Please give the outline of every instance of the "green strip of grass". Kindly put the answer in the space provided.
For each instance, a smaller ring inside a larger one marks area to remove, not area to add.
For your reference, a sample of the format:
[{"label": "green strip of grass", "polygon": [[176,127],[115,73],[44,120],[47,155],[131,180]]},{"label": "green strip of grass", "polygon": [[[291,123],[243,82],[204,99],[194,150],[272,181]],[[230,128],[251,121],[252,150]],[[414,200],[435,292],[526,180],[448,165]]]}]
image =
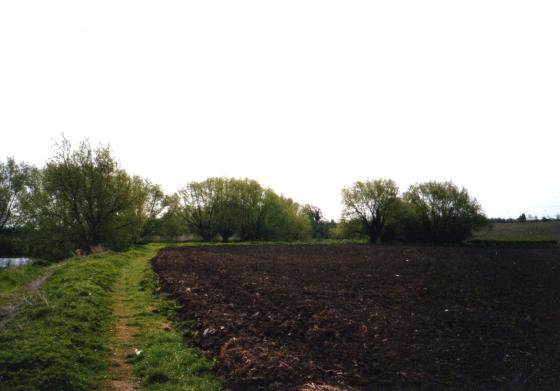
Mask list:
[{"label": "green strip of grass", "polygon": [[111,291],[120,269],[124,266],[126,255],[118,254],[108,254],[68,260],[63,266],[55,269],[38,296],[33,299],[33,303],[22,307],[8,328],[0,334],[0,390],[44,390],[91,390],[107,372],[108,366],[107,332],[111,319]]},{"label": "green strip of grass", "polygon": [[127,298],[126,302],[131,314],[131,324],[138,329],[139,333],[135,337],[141,350],[140,355],[131,355],[130,360],[134,365],[134,373],[140,378],[142,389],[152,391],[160,390],[171,391],[220,391],[220,383],[211,372],[213,363],[204,358],[194,349],[190,348],[184,343],[182,335],[185,330],[178,330],[167,318],[173,314],[177,304],[159,294],[155,294],[156,286],[155,277],[150,264],[150,260],[163,245],[159,244],[153,244],[144,247],[149,251],[143,256],[130,261],[123,272],[128,281],[119,294]]},{"label": "green strip of grass", "polygon": [[[212,391],[220,389],[220,383],[211,373],[212,363],[184,344],[181,331],[176,331],[165,315],[175,306],[172,302],[155,294],[155,280],[149,261],[164,244],[152,244],[137,247],[125,253],[112,253],[72,259],[52,270],[52,274],[32,303],[22,306],[8,328],[0,333],[0,390],[29,391],[71,390],[76,391],[97,389],[104,386],[111,373],[110,369],[109,332],[112,320],[112,305],[116,299],[126,303],[130,310],[130,322],[140,330],[133,343],[143,352],[130,358],[145,390],[183,390]],[[38,274],[30,267],[16,273],[20,282],[29,281]]]}]

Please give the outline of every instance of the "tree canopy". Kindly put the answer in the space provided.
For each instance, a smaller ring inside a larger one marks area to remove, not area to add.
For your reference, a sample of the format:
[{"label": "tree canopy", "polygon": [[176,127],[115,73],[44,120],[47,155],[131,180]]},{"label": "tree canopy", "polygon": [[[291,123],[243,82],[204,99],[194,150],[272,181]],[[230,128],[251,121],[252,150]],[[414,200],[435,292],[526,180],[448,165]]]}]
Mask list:
[{"label": "tree canopy", "polygon": [[342,189],[343,216],[351,220],[356,219],[362,223],[368,235],[370,242],[375,243],[381,238],[387,222],[393,212],[398,199],[399,191],[398,187],[394,181],[389,179],[380,179],[376,180],[357,181],[351,187]]},{"label": "tree canopy", "polygon": [[87,253],[99,248],[125,249],[152,229],[158,216],[163,210],[164,195],[160,187],[138,177],[132,177],[119,167],[108,147],[100,146],[94,149],[87,140],[82,142],[74,149],[68,140],[63,139],[55,145],[55,153],[42,170],[34,170],[29,176],[29,194],[23,199],[25,225],[27,232],[29,251],[52,257],[63,257],[77,250]]},{"label": "tree canopy", "polygon": [[7,229],[15,229],[20,223],[22,218],[21,203],[21,198],[27,189],[30,170],[31,168],[23,163],[16,163],[13,158],[7,158],[6,162],[0,162],[0,234]]},{"label": "tree canopy", "polygon": [[132,176],[119,166],[108,146],[92,147],[87,140],[74,147],[64,137],[54,145],[54,153],[43,168],[35,168],[9,158],[0,164],[0,253],[14,253],[16,248],[21,253],[49,258],[62,258],[74,253],[86,253],[105,248],[121,250],[136,242],[161,238],[170,239],[199,238],[203,240],[242,241],[260,240],[280,241],[333,238],[367,238],[373,243],[384,241],[462,242],[487,221],[478,202],[463,188],[459,188],[451,182],[429,182],[413,185],[401,196],[397,185],[392,179],[378,179],[355,182],[352,186],[342,189],[343,214],[340,222],[326,221],[320,208],[312,204],[301,205],[291,199],[261,186],[256,180],[218,177],[191,182],[174,194],[166,195],[160,186],[138,176]]},{"label": "tree canopy", "polygon": [[221,178],[209,178],[201,182],[192,182],[180,191],[183,216],[189,229],[206,241],[210,240],[218,236],[225,242],[229,241],[232,236],[237,235],[239,240],[292,240],[306,238],[310,232],[310,227],[299,205],[290,199],[276,194],[271,189],[263,189],[256,181],[247,179]]},{"label": "tree canopy", "polygon": [[432,181],[424,183],[412,185],[404,195],[404,200],[413,206],[419,217],[419,229],[415,235],[417,239],[433,242],[461,242],[470,237],[475,229],[480,228],[487,223],[481,207],[477,200],[469,196],[468,191],[464,188],[459,188],[451,182],[438,182]]}]

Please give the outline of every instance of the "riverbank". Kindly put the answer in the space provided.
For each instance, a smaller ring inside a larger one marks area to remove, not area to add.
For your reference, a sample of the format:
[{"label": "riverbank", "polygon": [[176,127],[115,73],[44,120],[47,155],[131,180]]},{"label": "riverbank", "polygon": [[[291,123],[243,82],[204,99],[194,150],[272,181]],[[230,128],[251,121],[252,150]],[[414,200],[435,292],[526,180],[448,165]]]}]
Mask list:
[{"label": "riverbank", "polygon": [[155,282],[149,261],[164,244],[150,244],[122,253],[108,253],[70,259],[54,269],[46,282],[17,311],[14,318],[6,329],[0,332],[0,390],[121,390],[133,389],[198,390],[219,390],[219,384],[209,373],[211,364],[183,345],[181,333],[175,331],[165,315],[173,304],[154,294]]}]

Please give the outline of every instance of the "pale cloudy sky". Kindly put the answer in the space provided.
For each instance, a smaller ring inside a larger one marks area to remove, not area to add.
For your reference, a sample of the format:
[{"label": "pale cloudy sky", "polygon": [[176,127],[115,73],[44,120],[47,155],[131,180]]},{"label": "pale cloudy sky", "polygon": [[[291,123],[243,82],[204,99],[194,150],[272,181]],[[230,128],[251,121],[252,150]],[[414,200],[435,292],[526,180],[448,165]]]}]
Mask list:
[{"label": "pale cloudy sky", "polygon": [[560,3],[556,0],[446,0],[328,1],[324,0],[234,1],[3,0],[0,5],[0,157],[12,156],[41,166],[49,156],[51,141],[62,133],[75,142],[87,136],[93,143],[110,143],[119,161],[128,170],[162,184],[168,192],[209,176],[250,177],[300,202],[320,205],[327,217],[338,218],[340,211],[340,189],[362,178],[393,177],[404,191],[412,182],[449,179],[469,189],[490,216],[517,216],[522,212],[541,215],[560,213]]}]

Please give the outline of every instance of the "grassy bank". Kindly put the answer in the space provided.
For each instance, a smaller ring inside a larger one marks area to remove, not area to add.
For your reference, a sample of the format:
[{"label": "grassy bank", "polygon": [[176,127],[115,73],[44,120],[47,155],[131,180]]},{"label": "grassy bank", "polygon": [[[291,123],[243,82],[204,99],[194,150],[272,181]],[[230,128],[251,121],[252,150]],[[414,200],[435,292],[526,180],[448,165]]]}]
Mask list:
[{"label": "grassy bank", "polygon": [[59,268],[55,269],[39,294],[31,299],[31,303],[22,307],[8,328],[0,334],[0,390],[87,390],[92,388],[107,369],[106,349],[107,331],[111,315],[110,311],[111,291],[120,269],[124,265],[123,256],[113,254],[71,259]]},{"label": "grassy bank", "polygon": [[[165,315],[174,308],[174,304],[154,294],[155,284],[149,261],[163,244],[153,244],[137,247],[125,253],[111,253],[71,259],[52,270],[52,274],[37,294],[21,307],[7,329],[0,333],[0,390],[76,390],[113,389],[109,381],[114,377],[113,346],[119,343],[126,348],[143,352],[138,355],[128,353],[127,361],[139,379],[127,379],[132,382],[140,381],[143,389],[154,390],[219,390],[219,384],[210,373],[211,364],[184,345],[181,331],[175,331]],[[46,269],[27,266],[10,272],[10,284],[5,283],[4,292],[13,292]],[[128,341],[118,341],[115,337],[116,322],[123,322],[135,332]]]},{"label": "grassy bank", "polygon": [[26,285],[41,274],[45,272],[51,264],[49,262],[41,260],[35,260],[30,264],[20,267],[0,270],[0,307],[6,305],[11,304],[13,300],[21,294]]}]

